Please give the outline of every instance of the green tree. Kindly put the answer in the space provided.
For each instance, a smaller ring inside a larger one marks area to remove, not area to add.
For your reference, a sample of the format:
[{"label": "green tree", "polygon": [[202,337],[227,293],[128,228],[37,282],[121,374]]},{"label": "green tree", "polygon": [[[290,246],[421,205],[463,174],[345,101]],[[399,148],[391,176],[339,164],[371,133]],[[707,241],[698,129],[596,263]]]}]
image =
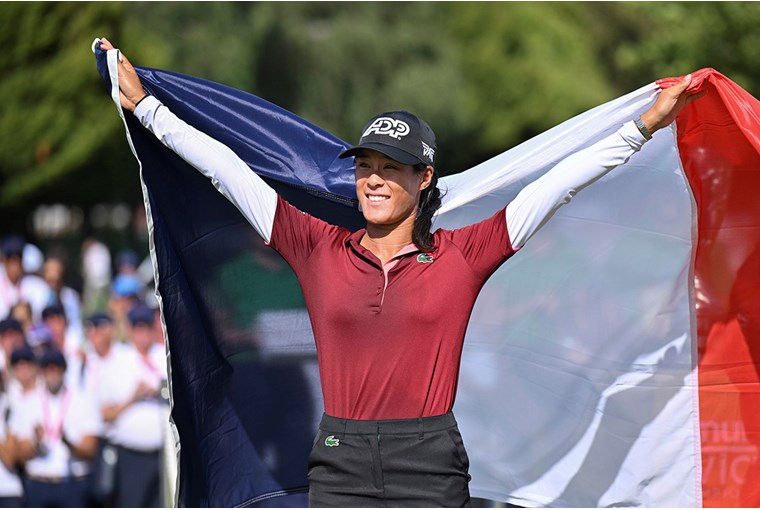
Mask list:
[{"label": "green tree", "polygon": [[[151,38],[150,48],[140,60],[130,57],[135,65],[158,67],[165,63],[164,69],[195,76],[231,86],[243,90],[251,91],[253,72],[252,62],[255,36],[254,13],[258,4],[254,2],[132,2],[124,7],[124,22],[143,38]],[[132,48],[121,41],[115,41],[127,54],[132,55]]]},{"label": "green tree", "polygon": [[472,147],[476,149],[475,161],[502,151],[575,115],[614,97],[615,91],[606,77],[604,67],[597,57],[598,40],[596,27],[599,21],[591,5],[572,3],[516,3],[481,3],[477,8],[461,3],[445,4],[442,14],[456,43],[463,69],[468,78],[465,92],[477,111],[478,125],[470,137]]},{"label": "green tree", "polygon": [[121,135],[120,122],[103,91],[102,82],[94,69],[94,58],[87,45],[97,35],[107,33],[130,40],[122,26],[123,5],[114,3],[30,3],[11,2],[0,5],[0,43],[4,49],[0,56],[0,95],[3,99],[3,114],[0,119],[0,205],[18,204],[39,192],[59,193],[67,188],[60,185],[74,173],[85,168],[102,173],[112,163],[102,149]]},{"label": "green tree", "polygon": [[614,66],[623,78],[632,81],[648,82],[658,78],[682,75],[701,68],[712,67],[730,78],[756,97],[760,94],[760,5],[756,2],[668,2],[659,4],[639,3],[622,3],[617,6],[619,16],[635,27],[636,36],[619,45],[614,54]]}]

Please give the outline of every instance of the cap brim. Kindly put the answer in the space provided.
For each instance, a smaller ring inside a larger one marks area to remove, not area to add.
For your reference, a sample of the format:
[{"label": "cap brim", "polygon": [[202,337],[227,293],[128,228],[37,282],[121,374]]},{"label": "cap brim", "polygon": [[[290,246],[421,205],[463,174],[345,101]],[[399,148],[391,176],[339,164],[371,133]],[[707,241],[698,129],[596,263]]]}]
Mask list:
[{"label": "cap brim", "polygon": [[414,165],[422,163],[427,164],[415,156],[397,148],[384,144],[371,142],[362,144],[352,147],[340,154],[339,158],[343,159],[354,156],[362,149],[368,149],[375,150],[402,164],[410,165]]}]

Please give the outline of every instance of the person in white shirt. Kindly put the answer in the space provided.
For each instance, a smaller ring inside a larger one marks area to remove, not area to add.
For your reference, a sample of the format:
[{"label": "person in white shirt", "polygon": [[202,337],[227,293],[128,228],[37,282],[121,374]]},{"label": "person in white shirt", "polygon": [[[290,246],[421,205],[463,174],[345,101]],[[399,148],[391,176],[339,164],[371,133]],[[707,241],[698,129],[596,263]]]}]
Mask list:
[{"label": "person in white shirt", "polygon": [[88,317],[85,323],[85,332],[88,343],[85,351],[84,368],[84,379],[83,384],[87,392],[96,397],[100,392],[100,387],[109,370],[117,369],[131,356],[129,347],[123,342],[115,339],[113,319],[110,314],[103,312],[96,312]]},{"label": "person in white shirt", "polygon": [[153,311],[140,303],[128,313],[131,343],[127,345],[129,354],[116,364],[109,364],[98,387],[98,398],[107,429],[106,434],[109,443],[116,446],[118,453],[115,504],[119,507],[160,507],[160,457],[168,415],[167,402],[160,392],[166,387],[166,361],[164,349],[153,340]]},{"label": "person in white shirt", "polygon": [[107,305],[112,275],[111,268],[111,257],[110,252],[106,245],[93,238],[86,238],[82,246],[82,264],[81,268],[84,287],[82,295],[84,314],[90,314],[102,309]]},{"label": "person in white shirt", "polygon": [[[120,373],[121,367],[131,362],[130,348],[123,342],[116,340],[114,332],[113,318],[110,314],[103,312],[94,312],[85,321],[85,332],[88,342],[86,347],[84,359],[83,376],[80,380],[80,384],[92,397],[102,421],[103,417],[100,399],[100,395],[104,385],[109,385],[111,380],[110,374],[116,372]],[[96,473],[93,485],[93,497],[99,506],[114,506],[114,483],[103,483],[102,473]],[[100,470],[106,458],[112,459],[109,464],[117,464],[115,447],[109,444],[108,439],[109,425],[105,422],[98,440],[102,451],[98,458],[96,470]],[[111,471],[112,467],[106,470]]]},{"label": "person in white shirt", "polygon": [[0,394],[0,508],[16,508],[21,506],[23,493],[23,487],[16,468],[15,449],[15,445],[12,437],[8,435],[6,419],[8,411],[8,401],[5,395]]},{"label": "person in white shirt", "polygon": [[66,363],[63,353],[50,349],[39,359],[45,385],[32,397],[23,399],[11,413],[9,427],[11,435],[16,442],[16,459],[24,464],[27,478],[26,506],[35,507],[83,507],[87,505],[88,478],[91,461],[97,449],[97,439],[102,427],[101,417],[91,397],[74,388],[69,388],[64,383]]},{"label": "person in white shirt", "polygon": [[[65,266],[61,259],[56,257],[49,257],[45,262],[42,268],[42,275],[51,290],[47,306],[59,306],[64,310],[66,322],[64,354],[70,354],[81,348],[84,341],[84,335],[81,312],[81,300],[79,294],[72,288],[64,285]],[[43,320],[45,320],[45,314],[43,309]]]},{"label": "person in white shirt", "polygon": [[45,325],[49,331],[54,348],[64,353],[67,362],[66,381],[68,385],[84,386],[84,342],[77,340],[75,345],[71,344],[69,335],[70,329],[68,325],[68,317],[63,307],[59,304],[54,304],[46,307],[42,313],[43,320]]},{"label": "person in white shirt", "polygon": [[20,236],[10,236],[2,243],[3,262],[0,268],[0,317],[6,317],[13,306],[20,302],[29,302],[34,320],[39,320],[42,310],[47,303],[50,292],[48,285],[38,276],[25,273],[22,260],[24,247],[26,243]]},{"label": "person in white shirt", "polygon": [[20,322],[12,318],[8,318],[0,321],[0,355],[2,359],[0,366],[3,372],[3,382],[6,388],[10,379],[11,357],[13,351],[18,348],[26,345],[26,341],[23,328]]},{"label": "person in white shirt", "polygon": [[6,399],[10,410],[14,409],[21,401],[34,393],[38,388],[38,378],[39,370],[37,357],[31,347],[24,345],[13,350],[10,361],[10,365],[11,371],[7,382],[6,391]]}]

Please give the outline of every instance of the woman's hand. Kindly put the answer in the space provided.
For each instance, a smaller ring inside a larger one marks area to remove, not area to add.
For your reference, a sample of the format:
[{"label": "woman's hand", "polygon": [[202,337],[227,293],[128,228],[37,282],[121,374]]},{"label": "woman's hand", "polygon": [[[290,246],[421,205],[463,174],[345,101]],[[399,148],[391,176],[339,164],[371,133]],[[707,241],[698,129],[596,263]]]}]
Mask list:
[{"label": "woman's hand", "polygon": [[673,122],[684,106],[703,96],[707,92],[686,92],[691,82],[691,73],[675,85],[661,91],[659,96],[656,101],[648,111],[641,115],[641,120],[650,132],[653,133],[659,129],[667,126]]},{"label": "woman's hand", "polygon": [[[120,94],[120,103],[123,109],[133,112],[138,102],[147,95],[143,88],[138,75],[133,66],[124,54],[120,52],[119,57],[118,67]],[[115,48],[104,36],[101,40],[101,49],[107,51]]]}]

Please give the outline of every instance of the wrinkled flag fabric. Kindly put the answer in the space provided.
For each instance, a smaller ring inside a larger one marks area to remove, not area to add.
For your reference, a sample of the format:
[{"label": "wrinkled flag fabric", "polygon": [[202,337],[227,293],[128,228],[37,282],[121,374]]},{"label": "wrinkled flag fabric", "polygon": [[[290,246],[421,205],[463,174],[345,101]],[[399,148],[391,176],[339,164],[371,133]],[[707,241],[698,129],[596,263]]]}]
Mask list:
[{"label": "wrinkled flag fabric", "polygon": [[[674,125],[661,131],[624,165],[603,177],[565,206],[487,283],[478,300],[466,336],[455,412],[471,459],[471,495],[527,506],[760,506],[760,397],[758,379],[760,304],[760,107],[755,99],[715,70],[696,71],[692,87],[709,93],[683,110]],[[298,284],[288,266],[262,242],[237,210],[200,174],[177,157],[117,106],[139,165],[150,234],[150,246],[169,354],[173,420],[179,437],[179,506],[306,506],[307,460],[322,408],[314,343]],[[249,166],[294,205],[327,221],[354,229],[363,225],[354,192],[352,163],[337,157],[349,144],[296,116],[253,95],[197,78],[154,69],[137,68],[146,89],[187,122],[232,148]],[[675,83],[671,79],[653,83],[584,113],[470,170],[440,179],[446,194],[433,228],[455,228],[487,218],[563,158],[599,140],[651,106],[660,88]],[[97,64],[108,91],[118,106],[118,83],[112,77],[116,58],[96,49]]]}]

